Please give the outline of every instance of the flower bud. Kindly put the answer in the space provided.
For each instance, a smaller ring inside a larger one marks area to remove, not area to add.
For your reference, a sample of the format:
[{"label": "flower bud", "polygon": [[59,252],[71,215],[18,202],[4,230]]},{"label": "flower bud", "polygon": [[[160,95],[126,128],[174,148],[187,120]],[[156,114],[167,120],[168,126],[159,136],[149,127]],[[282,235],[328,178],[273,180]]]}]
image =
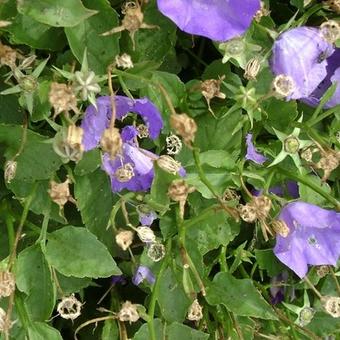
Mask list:
[{"label": "flower bud", "polygon": [[284,150],[288,153],[293,154],[297,153],[300,147],[300,143],[298,138],[294,136],[288,136],[284,141],[283,146],[284,144]]},{"label": "flower bud", "polygon": [[194,140],[197,129],[197,126],[194,120],[184,113],[180,114],[172,114],[170,117],[170,123],[171,127],[175,130],[177,134],[183,138],[185,144],[189,146],[191,145],[191,144]]},{"label": "flower bud", "polygon": [[312,320],[316,311],[312,308],[310,307],[306,307],[302,309],[301,310],[298,316],[298,324],[302,327],[304,327],[309,324]]},{"label": "flower bud", "polygon": [[14,323],[9,320],[8,320],[6,312],[0,307],[0,333],[8,333],[8,332],[11,328],[13,324]]},{"label": "flower bud", "polygon": [[179,153],[181,151],[182,147],[182,143],[179,137],[173,134],[169,135],[171,136],[166,137],[166,141],[167,153],[170,155],[175,155]]},{"label": "flower bud", "polygon": [[328,296],[324,296],[323,298],[322,296],[321,302],[326,312],[335,318],[339,318],[340,316],[340,297]]},{"label": "flower bud", "polygon": [[255,58],[250,59],[247,63],[245,67],[244,76],[247,80],[255,80],[259,72],[261,67],[261,63],[259,58],[255,57]]},{"label": "flower bud", "polygon": [[150,227],[142,226],[141,226],[136,229],[136,231],[138,236],[142,242],[147,243],[151,243],[155,242],[156,238],[156,237],[154,233]]},{"label": "flower bud", "polygon": [[181,163],[177,161],[170,156],[166,155],[161,155],[156,161],[157,165],[163,170],[169,173],[176,175],[179,171],[181,168]]},{"label": "flower bud", "polygon": [[131,57],[131,56],[125,53],[123,53],[123,54],[119,56],[118,54],[115,58],[116,67],[124,69],[129,69],[134,67]]},{"label": "flower bud", "polygon": [[61,302],[57,305],[57,310],[60,316],[65,319],[69,319],[73,320],[80,316],[81,314],[82,303],[72,294],[73,295],[71,295],[67,297],[63,297]]},{"label": "flower bud", "polygon": [[328,42],[332,44],[336,42],[340,37],[340,25],[337,21],[331,20],[329,20],[321,24],[320,29],[321,36]]},{"label": "flower bud", "polygon": [[77,99],[71,87],[65,84],[61,84],[53,82],[50,89],[49,96],[49,100],[55,111],[53,118],[54,118],[62,112],[67,112],[71,110],[77,113],[78,112],[77,105]]},{"label": "flower bud", "polygon": [[275,233],[283,237],[287,237],[289,235],[290,231],[290,230],[286,223],[282,220],[276,220],[272,222],[272,226]]},{"label": "flower bud", "polygon": [[20,77],[19,81],[19,85],[22,90],[27,93],[31,93],[35,91],[38,85],[38,83],[36,79],[32,76],[28,75],[29,76],[24,76]]},{"label": "flower bud", "polygon": [[17,168],[17,162],[13,160],[7,160],[4,167],[4,176],[5,182],[9,184],[15,177]]},{"label": "flower bud", "polygon": [[121,230],[123,231],[119,231],[117,235],[115,237],[116,242],[119,247],[125,251],[129,248],[133,241],[133,239],[134,235],[132,231],[128,230]]},{"label": "flower bud", "polygon": [[120,135],[119,130],[113,127],[108,128],[104,130],[104,131],[101,137],[100,144],[103,151],[108,153],[109,154],[111,159],[114,159],[116,156],[121,150],[123,143]]},{"label": "flower bud", "polygon": [[199,303],[197,299],[195,299],[189,308],[189,310],[187,315],[187,319],[191,321],[200,321],[203,317],[203,309],[201,305]]},{"label": "flower bud", "polygon": [[272,86],[274,93],[279,97],[286,97],[290,95],[291,95],[295,88],[294,80],[289,76],[287,76],[282,74],[277,76],[276,76],[273,81]]},{"label": "flower bud", "polygon": [[123,183],[126,182],[127,182],[133,178],[135,174],[134,173],[133,167],[131,163],[126,163],[120,167],[116,170],[114,175],[118,181]]},{"label": "flower bud", "polygon": [[154,262],[158,262],[164,258],[165,254],[165,248],[163,244],[159,243],[154,243],[150,245],[147,252],[148,257]]},{"label": "flower bud", "polygon": [[1,271],[0,274],[0,298],[3,297],[7,297],[11,295],[15,290],[15,280],[14,276],[11,272],[7,271]]},{"label": "flower bud", "polygon": [[124,302],[118,314],[118,319],[123,322],[129,322],[130,324],[135,322],[139,320],[140,316],[139,316],[137,308],[138,306],[137,304],[133,304],[129,301],[125,301],[127,302]]}]

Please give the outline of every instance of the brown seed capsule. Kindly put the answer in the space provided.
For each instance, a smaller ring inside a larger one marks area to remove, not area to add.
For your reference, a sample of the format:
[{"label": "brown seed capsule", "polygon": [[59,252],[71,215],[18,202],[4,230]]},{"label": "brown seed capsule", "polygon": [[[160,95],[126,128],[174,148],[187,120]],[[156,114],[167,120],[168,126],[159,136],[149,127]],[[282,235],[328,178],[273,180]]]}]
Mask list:
[{"label": "brown seed capsule", "polygon": [[5,311],[0,307],[0,333],[8,333],[8,332],[11,328],[14,323],[9,320]]},{"label": "brown seed capsule", "polygon": [[268,215],[272,206],[272,203],[269,197],[262,195],[261,196],[255,197],[253,199],[254,205],[255,205],[257,209],[257,213],[258,219],[266,219],[266,218]]},{"label": "brown seed capsule", "polygon": [[335,12],[335,13],[340,14],[340,0],[325,0],[327,1],[323,1],[329,8],[330,9]]},{"label": "brown seed capsule", "polygon": [[115,58],[115,62],[117,67],[120,68],[125,69],[129,69],[134,67],[131,57],[131,56],[125,53],[121,54],[123,55],[117,55]]},{"label": "brown seed capsule", "polygon": [[180,171],[181,167],[181,163],[172,158],[171,156],[167,155],[161,155],[156,161],[156,162],[160,168],[169,173],[176,175]]},{"label": "brown seed capsule", "polygon": [[326,312],[335,318],[339,318],[340,316],[340,297],[330,296],[324,296],[323,298],[322,296],[321,302]]},{"label": "brown seed capsule", "polygon": [[201,83],[200,87],[202,95],[204,96],[207,102],[208,106],[210,112],[214,115],[210,106],[210,100],[216,97],[221,99],[225,99],[226,95],[220,91],[220,86],[225,76],[222,76],[219,80],[213,79],[209,79],[202,82]]},{"label": "brown seed capsule", "polygon": [[278,234],[283,237],[287,237],[289,235],[290,231],[290,230],[286,223],[282,220],[276,220],[272,222],[272,227],[276,234]]},{"label": "brown seed capsule", "polygon": [[178,135],[182,137],[185,144],[189,146],[193,143],[197,129],[197,126],[194,120],[184,113],[180,114],[172,114],[170,117],[170,123],[171,127],[175,130]]},{"label": "brown seed capsule", "polygon": [[322,156],[319,161],[315,164],[315,168],[323,170],[324,173],[322,179],[324,181],[326,181],[334,170],[339,166],[340,158],[340,152],[337,152],[333,150],[329,150],[327,151],[323,151],[321,152]]},{"label": "brown seed capsule", "polygon": [[257,209],[255,205],[251,203],[247,203],[246,205],[241,205],[238,207],[238,211],[240,216],[245,222],[252,223],[256,221],[258,216],[257,215]]},{"label": "brown seed capsule", "polygon": [[11,68],[15,68],[16,66],[17,53],[15,50],[8,46],[1,43],[0,44],[0,65],[6,65],[10,67]]},{"label": "brown seed capsule", "polygon": [[57,305],[57,310],[60,316],[65,319],[69,319],[73,320],[80,316],[81,314],[82,303],[72,294],[73,295],[71,295],[67,297],[63,297],[61,302]]},{"label": "brown seed capsule", "polygon": [[103,151],[108,153],[109,154],[111,159],[114,159],[121,150],[123,143],[118,129],[113,127],[104,130],[100,142],[101,147]]},{"label": "brown seed capsule", "polygon": [[322,266],[317,266],[316,271],[317,275],[321,278],[322,278],[329,274],[330,273],[330,269],[329,266],[325,265],[320,265]]},{"label": "brown seed capsule", "polygon": [[119,312],[118,313],[118,319],[123,322],[129,322],[130,324],[135,322],[139,320],[140,317],[138,313],[138,308],[137,310],[138,305],[137,304],[133,304],[129,301],[125,301],[127,302],[124,302]]},{"label": "brown seed capsule", "polygon": [[278,98],[285,97],[291,95],[295,88],[294,80],[289,76],[281,74],[281,75],[276,76],[273,81],[272,86],[274,93]]},{"label": "brown seed capsule", "polygon": [[142,242],[147,243],[151,243],[155,242],[156,238],[156,237],[153,231],[150,227],[146,226],[141,226],[137,228],[136,227],[136,231],[138,236]]},{"label": "brown seed capsule", "polygon": [[133,241],[133,239],[134,235],[132,231],[128,230],[122,230],[120,231],[119,231],[115,238],[116,242],[119,247],[125,251],[126,250],[129,248]]},{"label": "brown seed capsule", "polygon": [[14,276],[11,272],[7,271],[0,271],[0,298],[3,297],[7,297],[11,295],[14,292],[15,288],[15,280]]},{"label": "brown seed capsule", "polygon": [[253,57],[255,58],[251,58],[247,63],[245,67],[244,76],[247,80],[256,80],[256,76],[257,76],[260,70],[261,66],[261,62],[259,58],[257,57]]},{"label": "brown seed capsule", "polygon": [[4,178],[6,183],[10,183],[15,177],[17,168],[17,162],[13,160],[7,160],[4,167]]},{"label": "brown seed capsule", "polygon": [[187,315],[187,319],[191,321],[200,321],[203,317],[203,309],[201,305],[199,303],[197,299],[195,299],[189,308],[189,310]]},{"label": "brown seed capsule", "polygon": [[72,87],[65,84],[61,84],[59,83],[53,82],[50,89],[49,96],[49,100],[54,109],[54,114],[53,119],[62,112],[66,112],[73,111],[77,113],[79,112],[77,108],[77,98],[73,91]]},{"label": "brown seed capsule", "polygon": [[62,183],[58,183],[54,181],[50,181],[50,188],[48,191],[50,197],[54,203],[58,204],[60,209],[62,209],[67,202],[68,201],[73,202],[71,203],[76,203],[76,202],[70,193],[69,186],[70,181],[68,178],[66,181]]},{"label": "brown seed capsule", "polygon": [[336,42],[340,37],[340,26],[339,22],[333,20],[329,20],[321,24],[320,29],[321,36],[328,42],[332,44]]}]

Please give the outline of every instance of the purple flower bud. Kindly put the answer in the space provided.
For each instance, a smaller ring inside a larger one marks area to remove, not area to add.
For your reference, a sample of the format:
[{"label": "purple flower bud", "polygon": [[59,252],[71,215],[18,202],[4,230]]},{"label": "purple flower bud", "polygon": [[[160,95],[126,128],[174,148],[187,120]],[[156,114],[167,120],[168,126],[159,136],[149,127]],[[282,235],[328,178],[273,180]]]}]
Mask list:
[{"label": "purple flower bud", "polygon": [[148,208],[148,207],[144,205],[141,205],[137,207],[137,209],[139,217],[139,222],[144,226],[150,226],[153,222],[154,220],[158,218],[157,214],[153,211]]},{"label": "purple flower bud", "polygon": [[251,135],[253,134],[248,133],[246,137],[247,151],[245,158],[248,160],[251,160],[258,164],[263,164],[267,159],[266,157],[256,151],[256,149],[252,141],[253,136]]},{"label": "purple flower bud", "polygon": [[271,279],[271,284],[270,293],[272,298],[271,299],[271,303],[274,305],[279,303],[283,301],[284,299],[285,287],[282,285],[287,282],[288,277],[288,273],[289,272],[285,271],[275,276]]},{"label": "purple flower bud", "polygon": [[[280,197],[284,197],[287,193],[291,198],[298,198],[299,196],[299,190],[298,185],[296,182],[292,181],[288,181],[285,183],[269,188],[269,193],[272,193]],[[255,196],[259,196],[262,194],[263,190],[258,190],[254,189],[251,193]]]},{"label": "purple flower bud", "polygon": [[137,286],[142,283],[143,280],[146,280],[149,284],[153,284],[155,281],[155,277],[152,272],[148,267],[144,266],[138,266],[138,267],[132,279],[132,283]]},{"label": "purple flower bud", "polygon": [[123,275],[113,275],[111,278],[111,283],[112,285],[121,284],[125,284],[126,282],[126,281]]},{"label": "purple flower bud", "polygon": [[290,230],[287,237],[277,235],[274,252],[278,259],[291,269],[302,279],[307,273],[308,269],[308,265],[331,265],[335,266],[340,254],[340,214],[332,210],[323,209],[315,205],[303,202],[292,202],[285,206],[277,219],[284,221]]},{"label": "purple flower bud", "polygon": [[226,41],[242,34],[248,29],[255,14],[260,8],[260,0],[216,0],[212,1],[202,0],[178,0],[174,1],[164,0],[157,0],[158,8],[164,15],[168,17],[182,30],[187,33],[206,37],[218,41]]}]

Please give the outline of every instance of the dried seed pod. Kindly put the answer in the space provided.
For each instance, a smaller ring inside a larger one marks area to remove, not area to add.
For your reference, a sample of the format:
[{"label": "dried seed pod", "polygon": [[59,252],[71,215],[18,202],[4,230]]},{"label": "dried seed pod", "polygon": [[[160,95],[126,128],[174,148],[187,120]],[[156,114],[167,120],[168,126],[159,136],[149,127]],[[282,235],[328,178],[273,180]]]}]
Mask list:
[{"label": "dried seed pod", "polygon": [[129,248],[133,241],[134,235],[134,234],[132,231],[128,230],[122,230],[118,232],[119,233],[115,236],[115,240],[118,246],[125,251],[126,250]]},{"label": "dried seed pod", "polygon": [[101,137],[100,144],[103,151],[108,153],[109,154],[111,159],[114,159],[121,150],[122,148],[123,143],[118,129],[113,127],[108,128],[104,130],[104,131]]},{"label": "dried seed pod", "polygon": [[315,164],[315,168],[323,170],[324,174],[322,178],[323,181],[326,181],[334,170],[339,166],[340,158],[340,152],[336,152],[332,150],[327,150],[329,151],[321,151],[322,156],[319,161]]},{"label": "dried seed pod", "polygon": [[69,188],[70,181],[68,178],[66,181],[62,183],[58,183],[54,181],[50,181],[50,188],[48,191],[50,197],[54,203],[58,204],[60,209],[62,209],[67,202],[68,201],[69,201],[76,204],[76,202],[72,196],[71,196]]},{"label": "dried seed pod", "polygon": [[133,304],[129,301],[127,301],[123,303],[121,308],[119,312],[118,313],[118,319],[123,322],[129,322],[130,324],[135,322],[139,320],[140,317],[138,311],[138,306],[137,304]]},{"label": "dried seed pod", "polygon": [[184,213],[184,209],[187,198],[189,193],[191,193],[195,190],[193,187],[189,187],[184,180],[173,180],[168,189],[168,196],[174,201],[179,202],[180,211],[180,215],[183,219]]},{"label": "dried seed pod", "polygon": [[202,95],[204,96],[207,102],[208,106],[210,112],[214,115],[214,114],[210,106],[210,100],[216,97],[221,99],[225,99],[226,95],[222,92],[220,90],[220,86],[225,76],[222,76],[219,80],[213,79],[209,79],[202,82],[201,83],[200,87]]},{"label": "dried seed pod", "polygon": [[71,295],[67,297],[63,297],[61,302],[57,305],[57,310],[60,316],[65,319],[69,319],[73,320],[80,316],[81,314],[82,303],[72,294],[73,295]]},{"label": "dried seed pod", "polygon": [[189,146],[193,143],[197,129],[197,126],[194,120],[184,113],[180,114],[172,114],[170,117],[170,123],[171,127],[175,130],[178,135],[182,137],[185,144]]},{"label": "dried seed pod", "polygon": [[253,203],[256,207],[257,211],[257,215],[259,220],[264,219],[262,220],[266,219],[269,213],[272,206],[272,203],[269,197],[262,195],[260,196],[252,198],[254,203]]},{"label": "dried seed pod", "polygon": [[244,76],[247,80],[256,80],[256,76],[257,76],[260,70],[261,66],[261,62],[259,58],[257,57],[253,57],[255,58],[251,58],[247,63],[245,67]]},{"label": "dried seed pod", "polygon": [[255,205],[251,203],[247,203],[246,205],[241,205],[238,207],[238,211],[240,216],[245,222],[252,223],[256,221],[257,219],[257,209]]},{"label": "dried seed pod", "polygon": [[325,265],[320,265],[322,266],[317,266],[316,271],[317,275],[321,278],[322,278],[329,274],[330,273],[330,269],[329,266]]},{"label": "dried seed pod", "polygon": [[278,234],[283,237],[287,237],[289,235],[290,231],[290,230],[286,223],[282,220],[276,220],[272,222],[272,225],[271,225],[276,234]]},{"label": "dried seed pod", "polygon": [[187,315],[187,319],[191,321],[200,321],[203,317],[203,309],[201,305],[199,303],[197,299],[195,299],[189,308],[189,310]]},{"label": "dried seed pod", "polygon": [[340,37],[340,26],[339,22],[333,20],[329,20],[321,24],[320,29],[320,33],[323,38],[328,42],[332,44],[336,42]]},{"label": "dried seed pod", "polygon": [[126,53],[121,54],[123,55],[117,55],[115,58],[115,63],[118,68],[126,69],[130,69],[134,67],[131,57],[131,56]]},{"label": "dried seed pod", "polygon": [[148,127],[144,124],[141,124],[137,126],[138,136],[140,138],[148,138],[149,136],[149,131]]},{"label": "dried seed pod", "polygon": [[0,41],[0,65],[4,65],[8,66],[13,69],[16,67],[17,52],[9,46],[5,45],[3,45]]},{"label": "dried seed pod", "polygon": [[289,76],[281,74],[275,77],[272,84],[272,87],[275,95],[280,98],[282,97],[286,97],[292,94],[295,88],[294,80]]},{"label": "dried seed pod", "polygon": [[14,323],[15,322],[12,322],[8,319],[7,314],[0,306],[0,333],[8,333],[8,332],[11,328]]},{"label": "dried seed pod", "polygon": [[340,14],[340,0],[327,0],[323,1],[329,8],[330,9],[335,12],[335,13]]},{"label": "dried seed pod", "polygon": [[138,236],[142,242],[147,243],[154,243],[156,239],[156,237],[154,233],[150,227],[145,226],[141,226],[137,228],[136,227],[136,231]]},{"label": "dried seed pod", "polygon": [[148,248],[147,254],[150,259],[154,262],[158,262],[164,258],[166,251],[165,253],[165,248],[163,244],[159,243],[152,243]]},{"label": "dried seed pod", "polygon": [[340,316],[340,297],[330,296],[324,296],[323,298],[322,296],[321,302],[326,312],[335,318],[339,318]]},{"label": "dried seed pod", "polygon": [[171,136],[166,137],[166,139],[167,153],[170,155],[175,155],[179,153],[181,151],[182,147],[182,143],[179,137],[173,134],[169,135]]},{"label": "dried seed pod", "polygon": [[7,271],[0,271],[0,298],[3,297],[7,297],[11,295],[15,290],[15,278],[13,274],[11,272]]},{"label": "dried seed pod", "polygon": [[172,158],[171,156],[167,155],[161,155],[156,161],[156,162],[160,168],[169,173],[176,175],[180,171],[181,167],[181,163]]},{"label": "dried seed pod", "polygon": [[73,91],[72,87],[65,84],[61,84],[59,83],[53,82],[50,89],[49,96],[49,100],[54,109],[54,114],[53,119],[62,112],[66,112],[73,111],[77,113],[79,112],[77,108],[77,98]]},{"label": "dried seed pod", "polygon": [[134,173],[133,165],[130,163],[126,163],[120,167],[116,170],[114,175],[118,181],[123,183],[126,182],[127,182],[133,178],[135,174]]},{"label": "dried seed pod", "polygon": [[4,167],[4,176],[5,182],[9,184],[15,177],[17,168],[17,162],[13,160],[7,160]]}]

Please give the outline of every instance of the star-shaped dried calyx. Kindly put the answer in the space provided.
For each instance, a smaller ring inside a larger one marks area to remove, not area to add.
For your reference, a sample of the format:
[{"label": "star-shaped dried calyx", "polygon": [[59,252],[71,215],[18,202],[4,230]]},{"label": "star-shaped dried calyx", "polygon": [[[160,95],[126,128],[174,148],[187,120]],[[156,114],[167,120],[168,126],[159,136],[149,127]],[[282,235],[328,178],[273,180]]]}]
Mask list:
[{"label": "star-shaped dried calyx", "polygon": [[60,214],[62,211],[64,206],[68,201],[77,204],[76,201],[72,196],[70,192],[69,185],[72,182],[68,179],[66,179],[66,181],[62,183],[58,183],[52,180],[50,182],[50,188],[48,191],[51,200],[59,206]]},{"label": "star-shaped dried calyx", "polygon": [[202,94],[205,98],[207,102],[209,111],[211,112],[214,117],[215,117],[214,113],[211,108],[210,103],[211,99],[215,98],[216,97],[221,99],[225,99],[226,95],[222,92],[220,90],[220,86],[223,81],[225,77],[224,74],[223,76],[218,79],[219,80],[213,79],[209,79],[201,82],[200,87],[201,92]]},{"label": "star-shaped dried calyx", "polygon": [[133,49],[135,50],[135,41],[134,37],[136,32],[140,29],[149,29],[160,28],[155,25],[150,25],[144,22],[144,15],[142,11],[140,2],[137,0],[135,1],[129,1],[124,4],[122,9],[122,13],[124,17],[120,26],[114,28],[106,32],[102,33],[103,36],[107,36],[116,33],[126,30],[128,31],[132,41],[133,45]]}]

